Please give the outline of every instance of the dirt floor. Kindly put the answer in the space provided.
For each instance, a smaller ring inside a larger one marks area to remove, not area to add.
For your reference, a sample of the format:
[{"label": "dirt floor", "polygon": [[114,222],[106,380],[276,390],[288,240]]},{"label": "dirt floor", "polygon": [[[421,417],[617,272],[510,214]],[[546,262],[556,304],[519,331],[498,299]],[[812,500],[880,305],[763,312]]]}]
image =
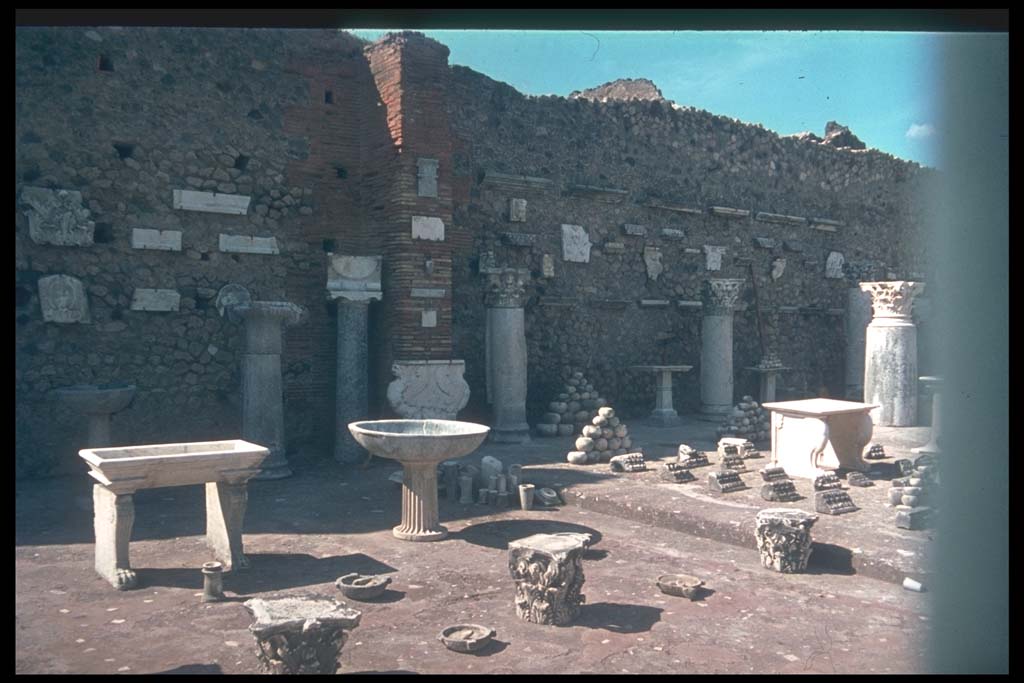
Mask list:
[{"label": "dirt floor", "polygon": [[[399,486],[387,480],[396,464],[376,459],[367,470],[340,467],[327,458],[294,458],[296,474],[287,480],[251,482],[244,537],[251,569],[225,575],[226,603],[202,604],[200,564],[212,559],[204,541],[204,500],[201,486],[147,490],[137,493],[131,560],[141,584],[134,591],[118,592],[94,573],[91,488],[84,476],[18,483],[16,510],[16,673],[256,673],[255,644],[247,629],[252,619],[242,604],[247,598],[286,595],[340,596],[334,579],[352,571],[392,576],[390,590],[373,602],[344,601],[363,613],[342,653],[340,672],[475,673],[870,673],[923,671],[930,594],[906,591],[898,584],[905,572],[924,577],[930,533],[896,530],[883,500],[887,482],[849,492],[862,511],[819,521],[813,531],[816,543],[807,574],[782,575],[760,567],[751,524],[755,510],[774,505],[757,499],[758,474],[743,475],[751,490],[717,497],[708,494],[705,480],[681,485],[659,483],[651,474],[611,476],[605,466],[577,468],[563,464],[568,439],[536,440],[528,446],[487,445],[466,460],[489,455],[525,464],[524,479],[538,483],[559,483],[567,505],[548,510],[502,510],[441,499],[441,518],[452,534],[436,544],[401,542],[390,535],[400,516]],[[532,533],[585,530],[597,539],[584,558],[586,605],[570,627],[538,626],[516,618],[506,543]],[[675,431],[629,425],[652,458],[666,457],[672,442],[710,449],[714,425],[692,421]],[[496,641],[480,654],[448,652],[436,637],[445,626],[469,621],[496,628]],[[704,579],[707,590],[696,602],[660,593],[654,579],[664,573],[690,573]],[[893,458],[927,439],[927,429],[875,431]],[[813,511],[813,496],[797,484],[807,498],[787,506]]]}]

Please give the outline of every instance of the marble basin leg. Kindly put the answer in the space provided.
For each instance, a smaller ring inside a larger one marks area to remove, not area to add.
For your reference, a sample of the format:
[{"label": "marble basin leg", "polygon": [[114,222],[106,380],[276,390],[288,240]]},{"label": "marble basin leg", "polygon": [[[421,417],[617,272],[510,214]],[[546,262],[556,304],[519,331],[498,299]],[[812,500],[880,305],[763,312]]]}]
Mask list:
[{"label": "marble basin leg", "polygon": [[205,483],[207,520],[206,537],[207,543],[213,552],[215,559],[223,564],[226,571],[248,568],[249,564],[243,552],[242,534],[243,522],[247,506],[247,487],[245,483],[233,484],[222,482],[209,482]]},{"label": "marble basin leg", "polygon": [[445,527],[439,524],[439,511],[437,493],[437,482],[436,463],[403,463],[402,512],[401,524],[393,528],[393,535],[402,540],[423,542],[443,540],[449,532]]},{"label": "marble basin leg", "polygon": [[99,484],[93,486],[95,546],[95,570],[117,590],[127,590],[135,587],[137,583],[136,573],[130,568],[129,553],[130,538],[134,520],[134,495],[116,494]]},{"label": "marble basin leg", "polygon": [[940,454],[941,430],[940,418],[941,410],[941,401],[938,381],[933,388],[932,403],[932,411],[931,432],[929,442],[922,446],[913,448],[910,451],[915,454]]}]

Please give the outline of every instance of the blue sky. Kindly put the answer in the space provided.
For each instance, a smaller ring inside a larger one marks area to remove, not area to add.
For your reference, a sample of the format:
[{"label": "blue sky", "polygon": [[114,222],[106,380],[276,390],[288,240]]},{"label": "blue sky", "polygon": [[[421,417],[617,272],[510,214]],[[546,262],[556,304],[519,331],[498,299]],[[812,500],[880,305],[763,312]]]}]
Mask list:
[{"label": "blue sky", "polygon": [[[834,120],[846,126],[869,146],[929,166],[938,166],[940,81],[938,69],[939,49],[946,33],[815,31],[582,31],[426,30],[427,34],[451,48],[450,63],[464,65],[530,95],[564,95],[620,78],[649,78],[669,100],[755,124],[759,123],[783,136],[807,130],[823,136],[826,121]],[[386,30],[362,29],[351,32],[370,40],[378,39]]]}]

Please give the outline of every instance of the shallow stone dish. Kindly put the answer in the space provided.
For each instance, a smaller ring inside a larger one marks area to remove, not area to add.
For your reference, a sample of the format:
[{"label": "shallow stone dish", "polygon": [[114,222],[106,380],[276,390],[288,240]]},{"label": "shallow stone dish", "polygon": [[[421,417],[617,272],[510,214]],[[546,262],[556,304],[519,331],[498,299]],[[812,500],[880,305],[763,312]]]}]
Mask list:
[{"label": "shallow stone dish", "polygon": [[561,501],[556,491],[550,488],[540,488],[535,490],[535,500],[538,500],[543,506],[552,506],[559,505]]},{"label": "shallow stone dish", "polygon": [[658,576],[657,583],[658,587],[665,593],[670,595],[689,598],[693,600],[699,593],[704,581],[690,575],[674,574]]},{"label": "shallow stone dish", "polygon": [[357,600],[369,600],[380,596],[391,582],[391,578],[387,577],[350,573],[337,579],[335,584],[345,597]]},{"label": "shallow stone dish", "polygon": [[448,649],[458,652],[473,652],[484,648],[497,633],[494,629],[476,624],[458,624],[446,628],[439,634],[439,639]]}]

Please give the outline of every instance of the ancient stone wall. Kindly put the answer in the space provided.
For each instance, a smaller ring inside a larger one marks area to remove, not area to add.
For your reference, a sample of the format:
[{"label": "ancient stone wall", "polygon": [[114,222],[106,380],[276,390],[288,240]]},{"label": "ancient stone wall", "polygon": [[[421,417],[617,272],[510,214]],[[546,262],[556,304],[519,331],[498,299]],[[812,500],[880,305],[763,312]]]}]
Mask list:
[{"label": "ancient stone wall", "polygon": [[[780,394],[843,396],[843,313],[853,268],[865,278],[926,277],[927,254],[920,242],[925,218],[922,189],[934,172],[874,150],[852,151],[778,135],[761,127],[662,101],[608,101],[524,96],[505,84],[456,65],[453,71],[449,109],[454,139],[455,222],[473,232],[476,242],[455,265],[455,354],[466,358],[472,409],[483,398],[482,268],[512,266],[533,271],[532,297],[526,311],[529,352],[529,418],[534,421],[557,392],[561,372],[569,366],[582,367],[601,393],[627,414],[649,412],[654,401],[654,375],[628,369],[632,364],[679,363],[695,365],[692,373],[675,375],[674,398],[679,409],[695,409],[699,402],[701,286],[708,277],[747,279],[735,319],[736,397],[757,393],[757,376],[741,369],[756,364],[761,357],[751,273],[755,275],[766,342],[792,371],[782,376]],[[589,262],[566,260],[563,254],[563,225],[583,226],[590,242]],[[525,219],[512,221],[511,200],[526,200]]]}]

